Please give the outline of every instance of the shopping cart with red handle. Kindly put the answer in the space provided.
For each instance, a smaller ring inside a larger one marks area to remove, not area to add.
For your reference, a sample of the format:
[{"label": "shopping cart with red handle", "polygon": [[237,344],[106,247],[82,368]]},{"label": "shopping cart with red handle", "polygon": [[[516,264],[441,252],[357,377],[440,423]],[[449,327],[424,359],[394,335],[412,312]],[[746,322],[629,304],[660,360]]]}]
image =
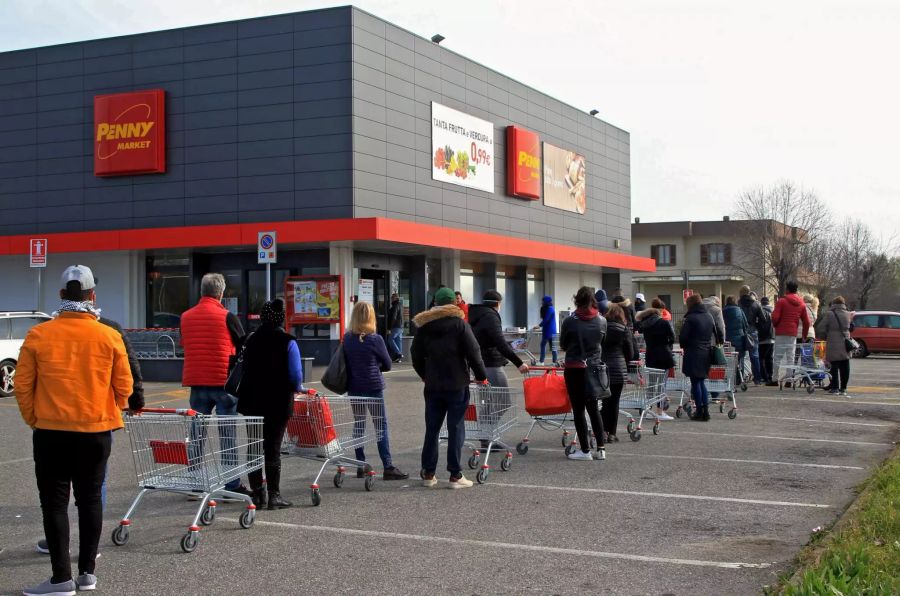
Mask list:
[{"label": "shopping cart with red handle", "polygon": [[119,547],[128,542],[133,524],[132,517],[145,496],[152,491],[197,495],[200,502],[188,531],[182,538],[181,547],[186,552],[194,552],[200,539],[200,525],[211,525],[216,517],[216,497],[246,502],[246,508],[239,517],[241,527],[249,529],[255,521],[255,508],[249,496],[224,489],[228,483],[262,467],[264,462],[262,439],[263,418],[239,416],[205,416],[191,409],[149,408],[125,415],[125,429],[131,444],[139,491],[126,513],[112,533],[112,542]]}]

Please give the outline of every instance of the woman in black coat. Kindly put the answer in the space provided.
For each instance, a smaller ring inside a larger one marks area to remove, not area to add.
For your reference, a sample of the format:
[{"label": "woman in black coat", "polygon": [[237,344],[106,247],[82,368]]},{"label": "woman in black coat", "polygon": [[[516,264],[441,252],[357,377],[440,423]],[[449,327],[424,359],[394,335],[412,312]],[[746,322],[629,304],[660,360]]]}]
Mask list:
[{"label": "woman in black coat", "polygon": [[263,447],[268,494],[263,485],[262,469],[248,474],[254,504],[259,508],[267,505],[270,510],[289,507],[293,504],[283,499],[280,494],[281,461],[280,450],[284,434],[293,409],[294,394],[302,389],[302,374],[300,354],[295,337],[283,329],[285,314],[282,300],[275,300],[264,304],[261,314],[261,326],[247,338],[242,352],[243,372],[238,393],[238,412],[246,416],[263,416]]},{"label": "woman in black coat", "polygon": [[700,295],[694,294],[687,299],[688,312],[685,316],[679,336],[679,343],[683,351],[682,372],[691,379],[691,393],[697,409],[692,419],[700,421],[709,421],[708,407],[709,395],[705,382],[708,375],[711,362],[710,350],[712,346],[711,341],[713,336],[720,345],[724,340],[723,335],[703,304]]},{"label": "woman in black coat", "polygon": [[[636,319],[642,329],[646,347],[646,354],[645,363],[648,368],[667,370],[671,369],[675,366],[675,362],[672,349],[675,341],[674,329],[669,321],[662,319],[660,310],[656,308],[647,308],[636,314]],[[674,419],[663,411],[659,403],[656,407],[656,417],[660,420],[671,420]]]},{"label": "woman in black coat", "polygon": [[616,431],[619,410],[619,403],[623,388],[628,378],[628,372],[627,363],[634,359],[632,335],[627,326],[627,320],[625,311],[618,303],[612,303],[604,316],[607,320],[607,333],[602,344],[602,359],[607,364],[610,384],[610,396],[603,399],[601,413],[603,427],[607,434],[607,441],[617,442]]}]

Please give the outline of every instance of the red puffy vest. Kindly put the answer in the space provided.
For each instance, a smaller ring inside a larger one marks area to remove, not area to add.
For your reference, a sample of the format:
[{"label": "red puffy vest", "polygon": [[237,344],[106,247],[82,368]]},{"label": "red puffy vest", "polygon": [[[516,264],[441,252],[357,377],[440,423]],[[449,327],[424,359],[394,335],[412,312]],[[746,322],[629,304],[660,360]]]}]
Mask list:
[{"label": "red puffy vest", "polygon": [[224,387],[228,374],[229,358],[236,353],[226,323],[227,310],[219,301],[209,297],[202,297],[197,305],[183,313],[181,319],[181,341],[185,350],[182,386],[199,386]]}]

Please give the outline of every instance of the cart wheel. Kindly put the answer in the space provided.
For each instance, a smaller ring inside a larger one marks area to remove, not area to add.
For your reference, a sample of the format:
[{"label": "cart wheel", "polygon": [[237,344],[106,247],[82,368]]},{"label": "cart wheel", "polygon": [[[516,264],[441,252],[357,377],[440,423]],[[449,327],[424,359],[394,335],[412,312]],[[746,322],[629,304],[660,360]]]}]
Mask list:
[{"label": "cart wheel", "polygon": [[468,460],[468,465],[470,469],[475,469],[478,467],[479,461],[480,458],[474,455],[472,455]]},{"label": "cart wheel", "polygon": [[660,424],[656,423],[652,428],[652,431],[654,435],[659,435],[660,433]]},{"label": "cart wheel", "polygon": [[815,389],[815,387],[811,384],[809,385],[808,385],[806,389],[808,394],[813,394]]},{"label": "cart wheel", "polygon": [[738,413],[737,409],[733,408],[728,412],[728,415],[729,419],[733,419],[732,420],[736,418]]},{"label": "cart wheel", "polygon": [[525,455],[528,451],[529,448],[527,444],[521,442],[517,444],[516,449],[517,453],[521,455]]},{"label": "cart wheel", "polygon": [[207,506],[201,515],[200,520],[201,524],[207,526],[211,525],[214,521],[216,516],[216,507]]},{"label": "cart wheel", "polygon": [[501,470],[505,471],[509,471],[509,470],[511,466],[511,462],[512,458],[511,455],[507,455],[506,457],[501,460],[500,464]]},{"label": "cart wheel", "polygon": [[485,483],[489,473],[488,469],[483,468],[478,471],[476,475],[476,479],[479,484],[483,484]]},{"label": "cart wheel", "polygon": [[636,442],[640,441],[641,437],[641,431],[639,430],[634,430],[634,431],[630,433],[630,437],[633,442]]},{"label": "cart wheel", "polygon": [[633,433],[636,429],[636,424],[634,420],[630,420],[627,425],[626,429],[629,434]]},{"label": "cart wheel", "polygon": [[574,444],[568,444],[570,445],[566,445],[565,452],[567,456],[574,452],[575,448]]},{"label": "cart wheel", "polygon": [[680,405],[676,410],[675,414],[676,418],[681,418],[682,416],[683,409]]},{"label": "cart wheel", "polygon": [[129,527],[125,525],[118,525],[113,531],[111,537],[113,544],[117,546],[121,546],[125,545],[128,541],[130,535],[129,531]]},{"label": "cart wheel", "polygon": [[745,382],[740,385],[740,389],[744,392],[745,392],[748,390],[748,386]]},{"label": "cart wheel", "polygon": [[249,529],[254,523],[255,519],[255,510],[247,509],[239,516],[239,523],[241,527],[245,529]]},{"label": "cart wheel", "polygon": [[720,402],[719,405],[719,409],[720,413],[724,413],[724,402]]},{"label": "cart wheel", "polygon": [[364,486],[366,491],[372,491],[374,486],[375,476],[373,475],[367,475],[364,482]]},{"label": "cart wheel", "polygon": [[592,451],[596,448],[596,440],[594,435],[592,434],[589,438],[589,444]]},{"label": "cart wheel", "polygon": [[319,489],[311,489],[311,501],[314,506],[319,506],[321,502],[321,498],[320,494]]},{"label": "cart wheel", "polygon": [[569,433],[564,433],[561,438],[561,443],[563,447],[566,447],[569,443],[568,439]]},{"label": "cart wheel", "polygon": [[199,532],[188,531],[182,538],[181,543],[181,547],[185,553],[190,553],[194,551],[197,547],[199,543]]},{"label": "cart wheel", "polygon": [[425,476],[425,472],[424,469],[420,469],[420,478],[424,480]]},{"label": "cart wheel", "polygon": [[336,473],[333,479],[333,483],[336,488],[341,488],[343,484],[346,474],[342,472],[336,472]]}]

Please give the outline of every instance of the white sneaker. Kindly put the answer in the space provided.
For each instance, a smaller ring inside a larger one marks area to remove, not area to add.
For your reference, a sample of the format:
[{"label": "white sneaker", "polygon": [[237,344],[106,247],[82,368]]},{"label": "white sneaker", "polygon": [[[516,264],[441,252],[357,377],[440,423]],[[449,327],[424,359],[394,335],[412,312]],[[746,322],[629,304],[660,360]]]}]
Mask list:
[{"label": "white sneaker", "polygon": [[77,590],[80,591],[91,591],[96,589],[97,582],[97,578],[95,575],[86,573],[78,576],[76,580],[75,579]]},{"label": "white sneaker", "polygon": [[666,413],[656,414],[656,418],[661,421],[669,421],[674,420],[674,418]]},{"label": "white sneaker", "polygon": [[594,455],[594,459],[599,460],[601,461],[606,460],[606,453],[605,448],[601,447],[600,448],[599,447]]},{"label": "white sneaker", "polygon": [[423,487],[428,488],[435,488],[438,483],[436,476],[431,478],[423,478],[422,483]]},{"label": "white sneaker", "polygon": [[837,395],[850,399],[852,397],[845,391],[841,392]]},{"label": "white sneaker", "polygon": [[582,461],[592,461],[594,458],[590,452],[584,452],[577,448],[575,451],[567,455],[567,458],[571,460]]},{"label": "white sneaker", "polygon": [[460,477],[456,479],[451,478],[448,484],[448,489],[456,489],[469,488],[473,486],[473,482],[467,479],[461,474]]}]

